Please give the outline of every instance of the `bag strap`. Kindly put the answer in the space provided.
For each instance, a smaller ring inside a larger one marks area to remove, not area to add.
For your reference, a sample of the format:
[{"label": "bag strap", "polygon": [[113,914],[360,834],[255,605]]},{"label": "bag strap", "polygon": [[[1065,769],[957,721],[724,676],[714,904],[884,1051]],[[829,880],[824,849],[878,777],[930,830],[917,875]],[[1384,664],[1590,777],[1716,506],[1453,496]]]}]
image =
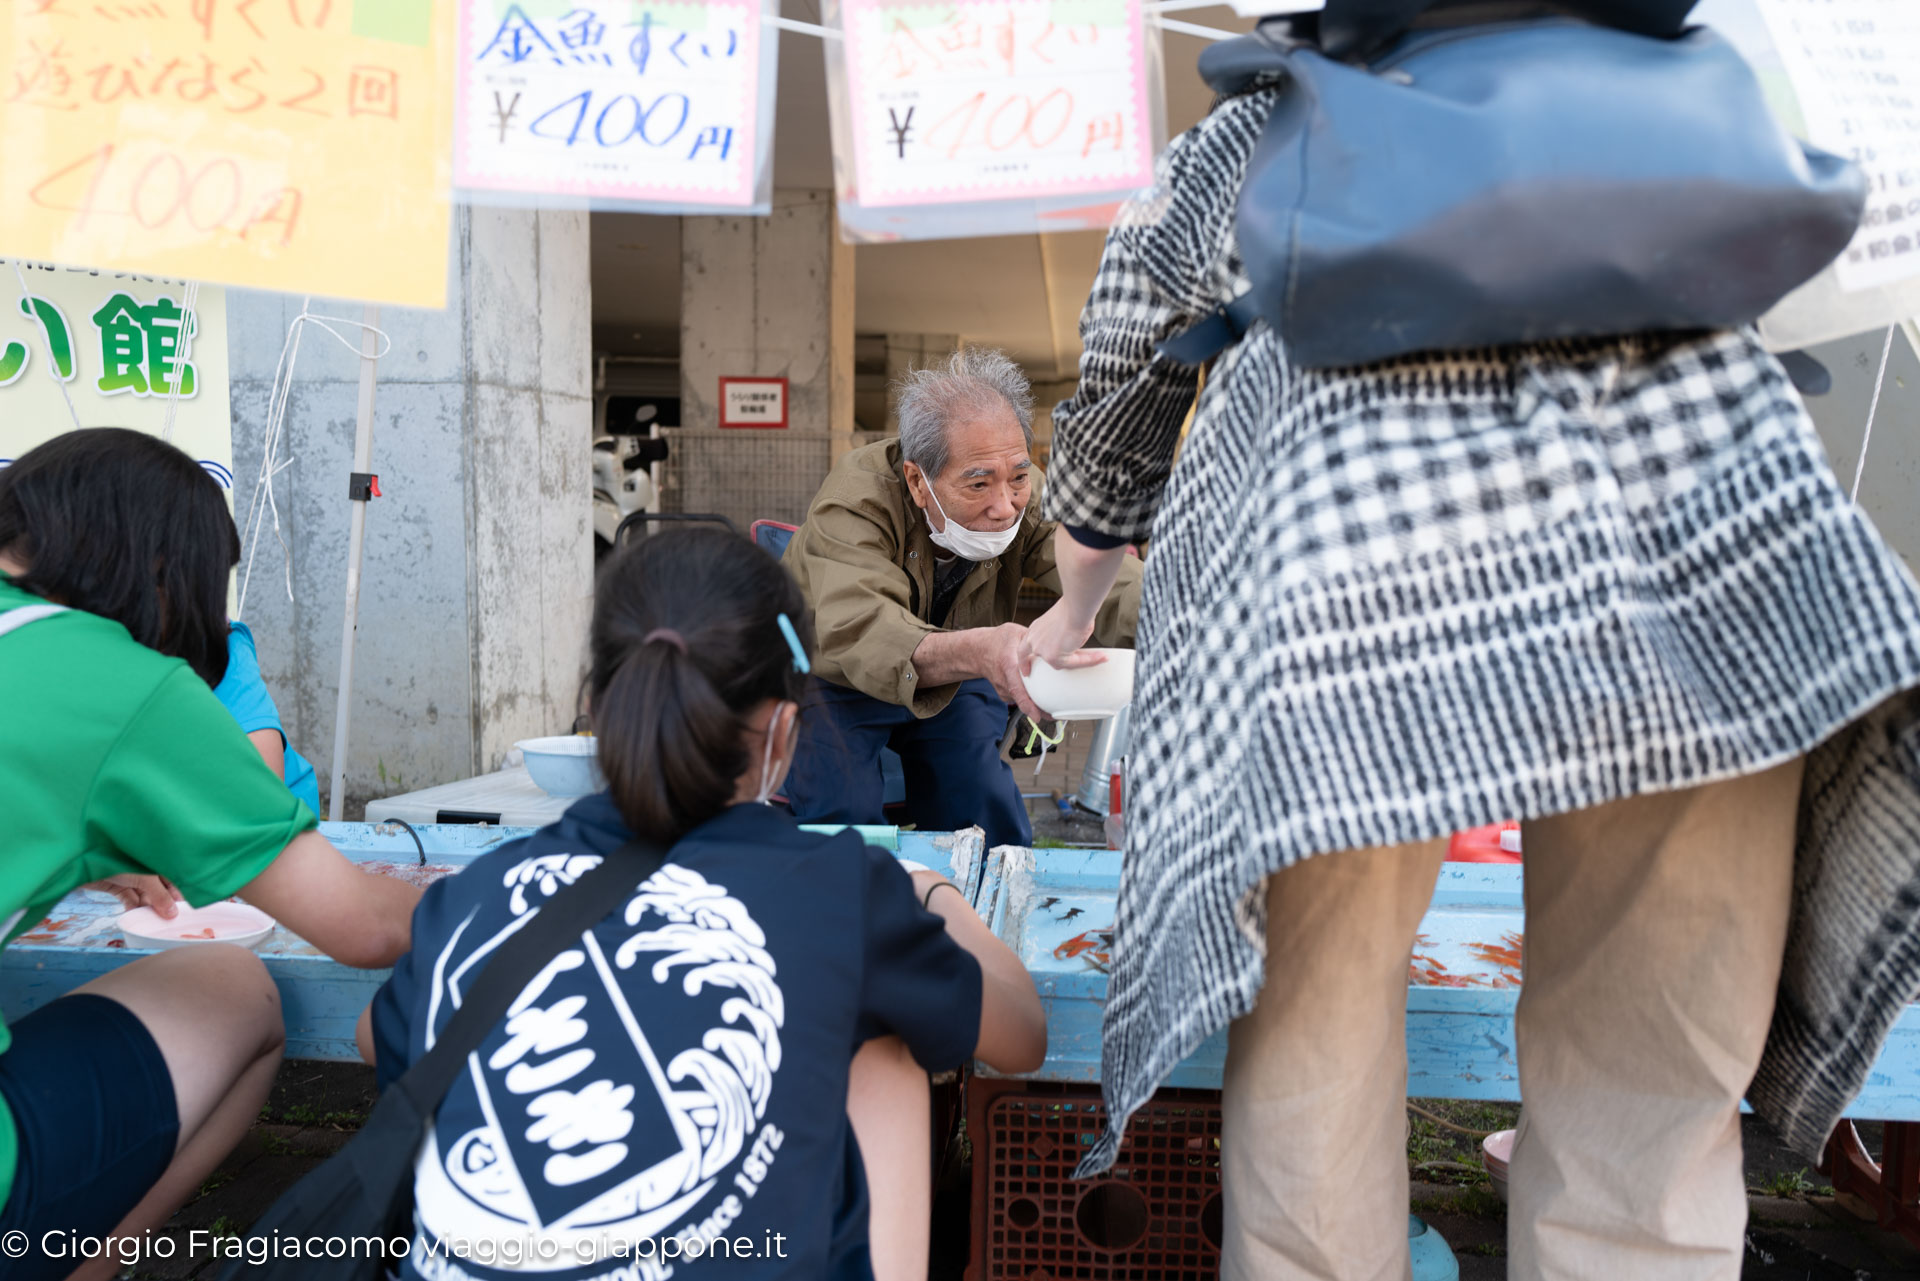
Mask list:
[{"label": "bag strap", "polygon": [[1259,317],[1258,304],[1249,290],[1159,344],[1158,352],[1179,364],[1193,366],[1206,364],[1238,341]]},{"label": "bag strap", "polygon": [[1406,32],[1415,21],[1431,13],[1445,14],[1453,10],[1458,21],[1476,23],[1502,20],[1506,11],[1557,13],[1644,36],[1669,39],[1679,35],[1698,0],[1327,0],[1325,9],[1316,16],[1319,48],[1334,60],[1366,59]]},{"label": "bag strap", "polygon": [[39,620],[57,615],[68,611],[68,607],[49,604],[20,606],[0,613],[0,636]]},{"label": "bag strap", "polygon": [[423,1117],[431,1115],[464,1069],[469,1055],[476,1051],[528,984],[555,957],[661,867],[667,854],[654,843],[635,837],[550,899],[495,951],[431,1049],[394,1083]]}]

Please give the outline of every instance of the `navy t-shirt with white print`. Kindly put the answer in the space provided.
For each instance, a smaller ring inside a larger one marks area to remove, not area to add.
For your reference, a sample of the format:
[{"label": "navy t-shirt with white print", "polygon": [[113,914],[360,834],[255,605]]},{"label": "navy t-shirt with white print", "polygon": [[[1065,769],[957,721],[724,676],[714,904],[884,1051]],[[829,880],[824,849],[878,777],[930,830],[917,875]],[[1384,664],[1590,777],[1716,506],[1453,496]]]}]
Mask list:
[{"label": "navy t-shirt with white print", "polygon": [[[820,837],[768,806],[735,805],[684,838],[665,866],[530,983],[440,1106],[415,1168],[416,1237],[402,1275],[437,1281],[535,1275],[546,1281],[643,1281],[670,1276],[869,1278],[865,1175],[845,1112],[850,1060],[864,1040],[896,1033],[929,1071],[962,1065],[977,1044],[982,980],[978,964],[918,902],[906,870],[850,832]],[[412,947],[374,999],[372,1023],[382,1086],[427,1052],[426,1029],[442,1030],[494,946],[547,899],[625,842],[630,833],[604,793],[577,801],[559,822],[492,852],[429,889],[414,914]],[[691,1244],[726,1240],[694,1260]]]}]

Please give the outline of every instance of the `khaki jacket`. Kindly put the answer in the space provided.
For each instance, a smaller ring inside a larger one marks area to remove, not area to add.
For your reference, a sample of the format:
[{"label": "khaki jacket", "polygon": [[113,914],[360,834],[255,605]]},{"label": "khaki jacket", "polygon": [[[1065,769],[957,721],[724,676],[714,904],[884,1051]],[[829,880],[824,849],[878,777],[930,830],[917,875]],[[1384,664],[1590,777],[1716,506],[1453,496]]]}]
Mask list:
[{"label": "khaki jacket", "polygon": [[[818,653],[814,669],[822,678],[912,710],[920,719],[936,715],[950,703],[958,685],[919,689],[911,656],[927,633],[996,626],[1013,621],[1023,577],[1057,593],[1061,586],[1053,552],[1054,525],[1039,518],[1043,474],[1034,468],[1032,498],[1023,515],[1020,535],[997,561],[981,563],[965,580],[942,628],[929,623],[936,553],[925,515],[913,502],[903,476],[898,440],[886,440],[851,451],[831,472],[785,552],[784,563],[797,580],[813,613]],[[1111,647],[1133,646],[1141,591],[1142,562],[1129,556],[1095,623],[1094,644]]]}]

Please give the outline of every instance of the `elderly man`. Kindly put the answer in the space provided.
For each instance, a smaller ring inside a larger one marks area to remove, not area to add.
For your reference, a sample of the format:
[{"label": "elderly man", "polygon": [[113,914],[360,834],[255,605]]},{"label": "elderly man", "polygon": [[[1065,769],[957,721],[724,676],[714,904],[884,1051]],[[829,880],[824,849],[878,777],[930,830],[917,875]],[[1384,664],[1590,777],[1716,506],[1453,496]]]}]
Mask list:
[{"label": "elderly man", "polygon": [[[1042,720],[1022,681],[1020,645],[1027,629],[1013,621],[1024,578],[1058,591],[1052,526],[1037,518],[1042,475],[1030,459],[1032,396],[1021,370],[1000,352],[961,351],[944,368],[916,371],[899,390],[900,438],[854,450],[830,474],[784,556],[814,612],[818,646],[818,698],[805,717],[787,795],[804,822],[882,822],[881,751],[890,745],[902,758],[911,820],[924,830],[983,827],[990,845],[1031,843],[1031,825],[1010,768],[999,754],[1011,704]],[[1097,645],[1131,646],[1139,607],[1140,562],[1129,559],[1099,610],[1093,633]]]}]

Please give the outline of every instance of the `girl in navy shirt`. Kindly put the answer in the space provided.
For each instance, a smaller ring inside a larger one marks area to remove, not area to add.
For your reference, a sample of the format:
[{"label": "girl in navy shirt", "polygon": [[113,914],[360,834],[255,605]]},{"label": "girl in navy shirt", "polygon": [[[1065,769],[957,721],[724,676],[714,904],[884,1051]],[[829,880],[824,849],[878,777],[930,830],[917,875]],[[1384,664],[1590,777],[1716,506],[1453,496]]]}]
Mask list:
[{"label": "girl in navy shirt", "polygon": [[582,799],[557,823],[493,852],[428,891],[414,918],[413,945],[362,1021],[362,1045],[386,1085],[424,1054],[497,944],[559,890],[638,833],[672,850],[668,862],[531,982],[443,1102],[416,1162],[416,1231],[403,1275],[449,1281],[512,1275],[635,1281],[672,1276],[895,1278],[925,1275],[929,1193],[927,1078],[977,1057],[1004,1071],[1031,1071],[1045,1058],[1045,1022],[1029,975],[950,883],[928,871],[909,872],[852,833],[812,835],[767,803],[791,762],[811,631],[798,589],[777,562],[743,538],[714,529],[655,534],[612,560],[598,585],[591,646],[591,702],[608,792]]}]

